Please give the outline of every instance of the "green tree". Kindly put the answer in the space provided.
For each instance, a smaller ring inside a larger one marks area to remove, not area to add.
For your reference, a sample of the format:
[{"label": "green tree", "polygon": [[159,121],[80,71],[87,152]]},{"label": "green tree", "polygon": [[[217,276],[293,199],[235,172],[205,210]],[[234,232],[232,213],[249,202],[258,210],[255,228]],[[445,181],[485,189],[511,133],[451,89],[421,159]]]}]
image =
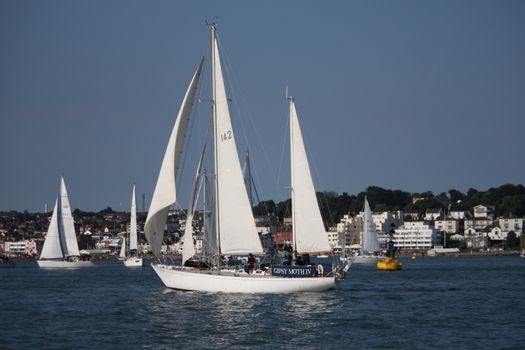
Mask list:
[{"label": "green tree", "polygon": [[510,231],[507,236],[506,241],[506,245],[505,243],[506,248],[513,249],[515,249],[519,247],[520,245],[520,241],[514,231]]}]

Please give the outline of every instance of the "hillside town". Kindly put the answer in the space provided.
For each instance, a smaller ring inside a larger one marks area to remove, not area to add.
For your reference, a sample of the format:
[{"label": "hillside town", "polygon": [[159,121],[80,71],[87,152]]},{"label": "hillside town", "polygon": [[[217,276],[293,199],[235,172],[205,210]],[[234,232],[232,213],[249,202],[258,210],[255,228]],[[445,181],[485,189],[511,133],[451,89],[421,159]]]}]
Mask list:
[{"label": "hillside town", "polygon": [[[383,249],[391,236],[400,252],[425,254],[471,252],[497,253],[509,249],[518,249],[524,218],[513,216],[495,216],[496,206],[479,204],[468,210],[445,210],[441,208],[430,208],[421,213],[417,211],[375,211],[372,215],[380,243]],[[102,257],[111,257],[117,254],[129,229],[129,212],[114,212],[110,207],[97,213],[86,213],[77,209],[74,213],[75,225],[79,247],[85,254]],[[0,254],[16,258],[36,258],[41,250],[52,213],[20,213],[12,211],[0,213]],[[336,252],[342,250],[341,241],[346,242],[345,249],[354,250],[360,249],[363,226],[363,212],[344,214],[335,225],[329,226],[326,233],[330,243]],[[292,240],[292,217],[284,216],[281,221],[277,215],[256,216],[257,229],[264,247],[270,249],[283,246]],[[173,256],[180,254],[182,248],[181,239],[185,228],[186,218],[186,209],[172,209],[169,213],[166,229],[165,243],[162,247],[162,254]],[[202,249],[205,224],[203,212],[196,211],[192,223],[195,234],[195,246],[197,253]],[[146,255],[150,252],[150,248],[143,235],[143,231],[146,213],[138,213],[139,237],[139,253]],[[414,198],[414,203],[422,199]]]}]

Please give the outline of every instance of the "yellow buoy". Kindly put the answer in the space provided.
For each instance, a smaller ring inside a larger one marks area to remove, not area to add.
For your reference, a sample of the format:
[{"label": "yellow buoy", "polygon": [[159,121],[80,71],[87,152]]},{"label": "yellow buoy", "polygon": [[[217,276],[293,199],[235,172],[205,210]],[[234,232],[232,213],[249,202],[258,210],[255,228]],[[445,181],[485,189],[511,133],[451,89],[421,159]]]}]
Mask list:
[{"label": "yellow buoy", "polygon": [[392,258],[391,257],[387,257],[383,260],[379,260],[377,263],[377,269],[380,270],[398,270],[402,269],[402,263],[398,262]]}]

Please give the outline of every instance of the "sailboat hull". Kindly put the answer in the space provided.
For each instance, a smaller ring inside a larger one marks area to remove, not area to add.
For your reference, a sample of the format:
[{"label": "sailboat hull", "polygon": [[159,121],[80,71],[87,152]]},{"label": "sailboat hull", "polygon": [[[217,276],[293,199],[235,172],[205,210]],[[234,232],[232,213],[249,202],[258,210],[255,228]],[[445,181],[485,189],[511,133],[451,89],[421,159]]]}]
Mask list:
[{"label": "sailboat hull", "polygon": [[279,277],[275,276],[252,276],[248,275],[242,276],[228,275],[224,275],[199,271],[177,269],[176,267],[159,264],[153,264],[152,267],[165,285],[169,288],[180,290],[211,292],[238,293],[271,293],[276,294],[302,292],[321,292],[335,287],[335,277],[290,278]]},{"label": "sailboat hull", "polygon": [[52,260],[37,260],[38,266],[42,268],[74,268],[91,267],[96,266],[90,261],[72,261]]},{"label": "sailboat hull", "polygon": [[131,257],[126,259],[123,261],[125,267],[142,267],[143,265],[143,259],[141,258],[135,257]]}]

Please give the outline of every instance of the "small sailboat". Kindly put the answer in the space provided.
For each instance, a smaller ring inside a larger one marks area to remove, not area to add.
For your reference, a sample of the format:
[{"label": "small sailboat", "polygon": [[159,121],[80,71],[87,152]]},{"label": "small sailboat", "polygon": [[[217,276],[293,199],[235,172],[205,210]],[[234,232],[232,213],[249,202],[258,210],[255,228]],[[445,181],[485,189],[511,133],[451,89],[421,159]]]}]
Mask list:
[{"label": "small sailboat", "polygon": [[[192,236],[191,219],[193,214],[195,191],[195,181],[188,210],[183,249],[183,267],[159,263],[152,264],[153,269],[168,288],[194,291],[240,293],[286,293],[306,291],[323,291],[334,287],[337,273],[317,266],[274,265],[267,271],[254,270],[249,272],[229,269],[222,261],[223,256],[249,256],[249,261],[255,255],[262,256],[264,252],[258,235],[241,168],[231,122],[223,76],[216,27],[211,25],[212,70],[213,172],[211,177],[213,194],[207,197],[211,215],[206,214],[205,241],[202,248],[211,259],[205,267],[187,263],[195,256]],[[292,187],[294,242],[295,254],[320,254],[330,252],[330,248],[316,199],[293,99],[290,99],[290,115],[292,167]],[[145,233],[155,256],[159,257],[168,210],[177,199],[176,180],[190,115],[202,69],[202,60],[191,81],[185,96],[166,150],[145,226]],[[202,161],[202,155],[197,172],[197,179]]]},{"label": "small sailboat", "polygon": [[120,252],[120,256],[123,260],[124,265],[127,267],[139,267],[143,266],[143,258],[138,255],[138,249],[137,243],[138,239],[137,234],[136,204],[136,193],[135,185],[133,185],[132,197],[131,208],[130,225],[129,242],[129,250],[127,250],[126,241],[125,237],[123,240],[123,244]]},{"label": "small sailboat", "polygon": [[62,175],[60,187],[60,194],[55,203],[51,221],[45,239],[40,257],[37,261],[39,267],[48,268],[73,268],[94,266],[91,262],[82,260],[80,255],[72,217],[68,195],[64,179]]},{"label": "small sailboat", "polygon": [[384,258],[381,252],[375,225],[373,221],[372,214],[367,198],[365,197],[364,205],[363,224],[363,229],[361,239],[361,247],[357,255],[354,256],[353,262],[358,264],[361,263],[373,263],[380,259]]}]

